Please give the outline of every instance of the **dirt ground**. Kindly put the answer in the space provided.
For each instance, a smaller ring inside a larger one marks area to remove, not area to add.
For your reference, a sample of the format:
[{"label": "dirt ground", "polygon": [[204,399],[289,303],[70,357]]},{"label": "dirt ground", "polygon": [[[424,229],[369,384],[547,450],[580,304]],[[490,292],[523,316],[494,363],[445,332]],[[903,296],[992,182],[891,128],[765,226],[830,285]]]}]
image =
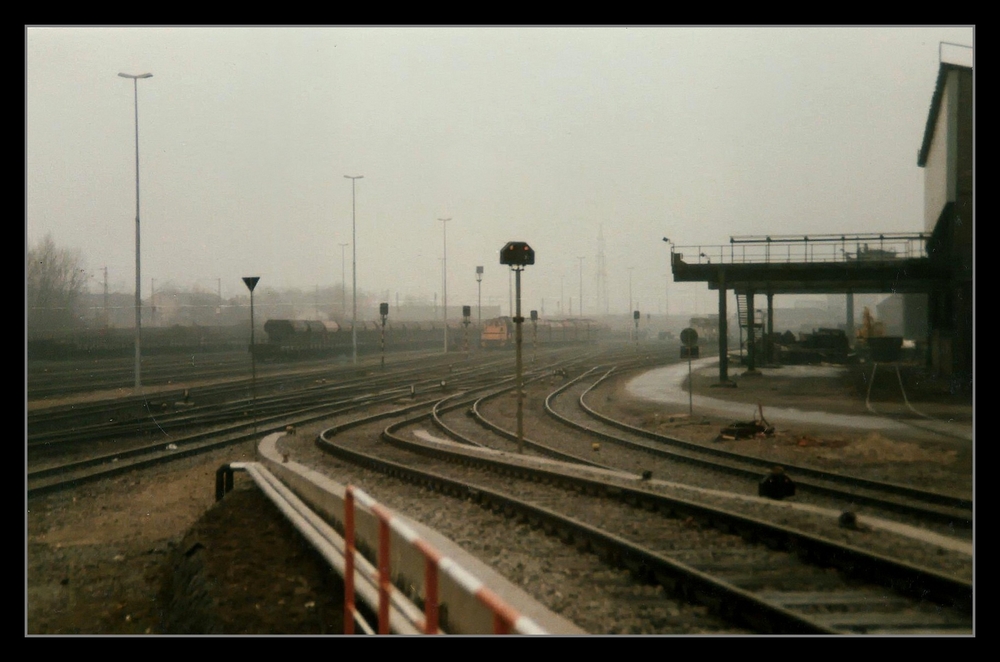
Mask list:
[{"label": "dirt ground", "polygon": [[245,444],[204,457],[187,459],[162,467],[27,500],[25,633],[29,635],[139,634],[321,634],[342,631],[341,580],[300,541],[292,528],[242,472],[235,473],[235,490],[215,504],[215,471],[226,462],[253,460],[254,446]]},{"label": "dirt ground", "polygon": [[[186,459],[161,467],[27,500],[25,555],[25,631],[27,635],[256,634],[317,634],[338,632],[342,625],[339,578],[294,536],[288,525],[243,473],[236,473],[236,490],[215,504],[215,471],[225,463],[255,459],[255,445],[247,443],[200,458]],[[940,480],[942,467],[971,493],[972,443],[898,440],[879,434],[801,426],[779,426],[774,437],[712,443],[760,453],[792,464],[806,460],[834,467],[867,462],[898,468],[913,477],[924,466],[932,480]],[[858,408],[857,387],[849,380],[820,378],[810,383],[782,377],[742,378],[734,369],[737,389],[714,388],[712,373],[696,376],[695,392],[745,402],[752,418],[755,401],[767,406]],[[711,442],[732,417],[688,417],[686,407],[635,402],[623,392],[624,381],[619,381],[602,403],[630,417],[633,423],[681,438]],[[944,401],[956,415],[971,415],[971,403]]]}]

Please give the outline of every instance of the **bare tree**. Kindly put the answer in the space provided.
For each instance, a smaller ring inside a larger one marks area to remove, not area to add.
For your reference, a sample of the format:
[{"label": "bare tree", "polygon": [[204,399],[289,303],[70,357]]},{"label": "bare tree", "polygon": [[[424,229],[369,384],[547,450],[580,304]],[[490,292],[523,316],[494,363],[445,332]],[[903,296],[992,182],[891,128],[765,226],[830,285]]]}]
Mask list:
[{"label": "bare tree", "polygon": [[81,323],[77,314],[76,307],[86,286],[86,274],[80,252],[57,247],[51,235],[47,234],[37,245],[29,248],[26,261],[26,288],[27,324],[29,333],[71,328]]}]

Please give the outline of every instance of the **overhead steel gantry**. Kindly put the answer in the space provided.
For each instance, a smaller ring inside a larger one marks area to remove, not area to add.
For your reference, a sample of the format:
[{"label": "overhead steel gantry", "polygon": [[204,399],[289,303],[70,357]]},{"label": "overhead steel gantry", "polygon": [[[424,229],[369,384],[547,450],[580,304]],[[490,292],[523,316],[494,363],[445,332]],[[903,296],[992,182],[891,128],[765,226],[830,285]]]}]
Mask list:
[{"label": "overhead steel gantry", "polygon": [[[768,338],[773,332],[773,295],[792,293],[806,294],[903,293],[930,292],[945,285],[948,277],[948,267],[928,257],[926,247],[930,235],[923,233],[862,233],[858,234],[780,235],[731,237],[728,246],[671,246],[671,268],[675,282],[706,282],[710,289],[719,290],[719,329],[720,385],[733,385],[728,376],[728,360],[726,291],[730,289],[746,296],[748,309],[752,315],[754,293],[763,292],[768,296],[767,324]],[[755,374],[754,327],[748,326],[748,373]],[[853,321],[853,310],[848,297],[848,319]]]}]

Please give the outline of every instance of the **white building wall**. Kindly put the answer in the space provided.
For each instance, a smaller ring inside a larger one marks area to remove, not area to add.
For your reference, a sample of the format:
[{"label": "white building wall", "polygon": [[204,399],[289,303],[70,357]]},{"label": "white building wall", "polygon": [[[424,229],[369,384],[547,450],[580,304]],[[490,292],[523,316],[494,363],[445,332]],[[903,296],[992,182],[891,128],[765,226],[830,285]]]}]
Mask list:
[{"label": "white building wall", "polygon": [[925,166],[924,206],[925,212],[924,230],[932,233],[946,203],[955,200],[955,194],[957,143],[956,114],[954,110],[957,106],[957,72],[948,72],[933,135]]}]

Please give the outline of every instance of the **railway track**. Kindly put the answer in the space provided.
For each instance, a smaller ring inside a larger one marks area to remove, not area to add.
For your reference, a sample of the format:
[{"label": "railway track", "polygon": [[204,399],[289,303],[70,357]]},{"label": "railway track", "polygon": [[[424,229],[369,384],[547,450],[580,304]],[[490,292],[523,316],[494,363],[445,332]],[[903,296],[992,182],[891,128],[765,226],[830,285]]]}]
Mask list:
[{"label": "railway track", "polygon": [[[405,411],[421,398],[459,387],[469,380],[512,380],[507,360],[492,355],[482,360],[462,362],[438,358],[417,361],[415,365],[398,364],[389,372],[378,371],[346,382],[297,378],[291,382],[283,382],[253,404],[247,401],[240,386],[222,385],[214,395],[219,404],[193,407],[189,410],[153,415],[139,426],[133,421],[109,420],[105,423],[40,434],[32,436],[29,427],[27,484],[29,496],[208,451],[254,438],[259,435],[299,426],[348,412],[383,407]],[[88,406],[94,412],[101,412],[102,403]]]},{"label": "railway track", "polygon": [[[566,359],[547,355],[526,369],[526,393],[544,393],[526,400],[527,421],[524,454],[517,453],[517,437],[505,429],[514,400],[510,356],[501,357],[494,369],[469,365],[468,375],[447,372],[448,390],[442,390],[440,373],[429,375],[422,389],[400,390],[401,375],[387,375],[380,395],[370,379],[368,392],[345,387],[339,398],[326,394],[326,410],[303,411],[322,390],[313,388],[301,403],[285,392],[274,399],[273,420],[258,419],[258,432],[315,426],[332,417],[358,419],[329,436],[332,443],[350,437],[350,451],[371,449],[371,457],[354,457],[351,462],[428,486],[448,483],[442,490],[487,505],[491,511],[517,515],[500,519],[512,536],[552,534],[575,543],[548,552],[556,576],[594,578],[605,592],[584,605],[596,622],[615,623],[614,610],[628,610],[656,625],[626,631],[676,631],[676,620],[662,611],[690,615],[696,632],[906,632],[963,633],[971,631],[971,583],[878,554],[860,555],[821,537],[721,508],[658,493],[660,480],[639,480],[651,455],[638,450],[627,480],[576,482],[587,464],[600,474],[622,471],[622,466],[610,460],[609,441],[595,455],[592,438],[577,434],[575,448],[560,448],[555,439],[566,434],[565,425],[544,414],[545,400],[568,374],[576,378],[552,400],[559,404],[577,400],[610,370],[590,370],[597,365],[626,367],[633,351]],[[457,465],[453,456],[483,454],[483,448],[502,451],[507,460],[499,470]],[[528,456],[550,468],[548,477],[527,476],[520,466]],[[551,474],[553,459],[574,463],[569,479]],[[386,429],[383,420],[403,418],[400,434]],[[456,452],[436,439],[439,432],[461,445]],[[749,577],[762,567],[774,567],[773,577]],[[911,594],[928,588],[935,600],[914,599]],[[456,469],[476,472],[474,480],[448,474]],[[396,437],[405,440],[406,451],[385,444]],[[600,612],[609,596],[617,596],[609,612]],[[576,418],[595,420],[573,405]],[[120,456],[113,471],[129,470]],[[300,418],[276,418],[292,409]],[[593,565],[602,557],[608,563],[599,570]],[[885,580],[891,586],[892,598],[886,600]],[[701,614],[697,605],[708,605],[712,612]],[[840,581],[823,584],[832,573]],[[641,357],[643,363],[668,359]],[[445,452],[452,458],[427,457]],[[395,465],[386,461],[398,451]],[[576,547],[599,552],[581,554]],[[715,555],[704,550],[728,550]],[[298,444],[294,453],[307,452]]]},{"label": "railway track", "polygon": [[[888,418],[923,432],[928,432],[945,438],[963,441],[972,441],[971,431],[968,435],[959,434],[944,421],[915,407],[908,398],[899,366],[891,364],[882,364],[874,362],[870,376],[864,375],[867,386],[865,396],[865,408],[874,415]],[[872,401],[872,391],[878,377],[879,381],[889,380],[889,385],[883,390],[888,393],[894,391],[897,385],[902,402]]]},{"label": "railway track", "polygon": [[[695,465],[748,480],[754,486],[768,470],[779,462],[770,458],[734,452],[651,432],[599,412],[587,402],[587,396],[608,379],[614,370],[583,375],[548,396],[545,405],[546,413],[563,424],[603,441],[640,453],[640,458],[634,461],[641,465],[642,455]],[[936,523],[949,527],[972,529],[972,499],[848,474],[782,463],[786,474],[793,477],[798,491],[824,497],[823,505],[835,504],[843,510],[852,512],[862,507],[876,514],[890,513],[907,515],[911,521]]]},{"label": "railway track", "polygon": [[[758,632],[920,632],[954,633],[971,631],[971,585],[826,540],[753,519],[606,480],[587,478],[547,466],[541,469],[521,460],[499,459],[451,445],[419,440],[427,431],[411,429],[434,416],[430,410],[388,427],[382,435],[393,447],[372,439],[371,433],[350,435],[349,443],[338,443],[344,432],[362,421],[324,433],[318,443],[341,458],[462,498],[476,500],[496,512],[537,524],[581,548],[594,551],[613,564],[628,567],[640,583],[653,581],[689,599],[708,604],[723,617]],[[938,602],[908,597],[907,593],[928,594],[928,586]],[[899,592],[886,600],[886,582]]]}]

